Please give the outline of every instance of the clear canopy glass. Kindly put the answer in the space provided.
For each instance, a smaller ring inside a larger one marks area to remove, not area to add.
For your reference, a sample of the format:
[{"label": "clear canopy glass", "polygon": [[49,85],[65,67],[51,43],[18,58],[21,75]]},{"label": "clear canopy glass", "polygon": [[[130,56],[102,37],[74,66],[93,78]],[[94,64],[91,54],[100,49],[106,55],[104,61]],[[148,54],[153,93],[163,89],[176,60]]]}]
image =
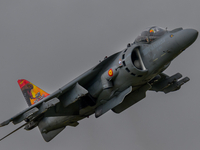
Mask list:
[{"label": "clear canopy glass", "polygon": [[166,30],[162,28],[155,26],[152,27],[147,30],[142,32],[140,36],[138,36],[135,40],[136,43],[145,43],[147,44],[152,42],[156,40],[157,39],[158,39],[166,33]]}]

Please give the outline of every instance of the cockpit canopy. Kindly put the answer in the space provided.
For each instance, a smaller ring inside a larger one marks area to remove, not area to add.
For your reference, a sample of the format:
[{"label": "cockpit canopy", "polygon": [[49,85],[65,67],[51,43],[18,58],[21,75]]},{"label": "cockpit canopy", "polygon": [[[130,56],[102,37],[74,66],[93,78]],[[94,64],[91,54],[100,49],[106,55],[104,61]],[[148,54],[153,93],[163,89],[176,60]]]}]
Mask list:
[{"label": "cockpit canopy", "polygon": [[138,36],[135,40],[136,43],[148,43],[146,44],[153,42],[151,41],[155,41],[155,40],[160,38],[160,37],[166,33],[166,30],[163,29],[159,27],[155,26],[152,27],[147,30],[142,32],[140,36]]}]

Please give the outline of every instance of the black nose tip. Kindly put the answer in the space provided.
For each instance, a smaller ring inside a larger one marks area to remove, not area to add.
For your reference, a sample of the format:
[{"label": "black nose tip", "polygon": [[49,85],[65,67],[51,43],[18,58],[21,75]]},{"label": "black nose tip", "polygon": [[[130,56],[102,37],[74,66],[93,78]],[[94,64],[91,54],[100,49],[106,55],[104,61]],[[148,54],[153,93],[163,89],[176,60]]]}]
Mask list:
[{"label": "black nose tip", "polygon": [[183,48],[187,48],[188,47],[197,39],[198,35],[198,31],[194,29],[186,29],[182,30],[176,33],[176,40],[179,45]]},{"label": "black nose tip", "polygon": [[[197,39],[198,35],[198,31],[194,29],[186,29],[185,33],[186,31],[186,36],[188,36],[187,38],[188,38],[190,42],[193,42],[191,44]],[[188,34],[189,35],[187,35],[187,34]]]}]

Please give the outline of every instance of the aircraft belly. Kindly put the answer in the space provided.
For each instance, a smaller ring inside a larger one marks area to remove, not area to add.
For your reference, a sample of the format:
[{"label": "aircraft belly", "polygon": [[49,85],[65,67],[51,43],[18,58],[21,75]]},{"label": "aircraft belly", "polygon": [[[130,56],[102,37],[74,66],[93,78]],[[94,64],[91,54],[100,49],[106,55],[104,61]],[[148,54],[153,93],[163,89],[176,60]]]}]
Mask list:
[{"label": "aircraft belly", "polygon": [[125,97],[122,103],[121,103],[112,109],[113,111],[113,112],[117,113],[121,113],[123,111],[136,103],[146,97],[146,91],[150,89],[151,87],[148,83],[144,85],[136,90],[132,90],[134,91],[132,92]]},{"label": "aircraft belly", "polygon": [[132,90],[132,87],[131,86],[125,90],[124,91],[119,93],[119,94],[115,96],[110,100],[104,104],[99,106],[99,107],[96,108],[95,112],[95,116],[98,117],[100,116],[111,109],[119,104],[124,100],[125,96],[129,94]]}]

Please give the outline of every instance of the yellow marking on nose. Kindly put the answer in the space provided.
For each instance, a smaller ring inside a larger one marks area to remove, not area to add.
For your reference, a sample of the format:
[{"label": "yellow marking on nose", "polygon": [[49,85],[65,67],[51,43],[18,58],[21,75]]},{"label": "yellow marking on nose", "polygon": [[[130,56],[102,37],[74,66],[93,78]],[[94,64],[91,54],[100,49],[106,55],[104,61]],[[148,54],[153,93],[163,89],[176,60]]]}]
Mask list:
[{"label": "yellow marking on nose", "polygon": [[165,53],[160,56],[162,57],[167,54]]},{"label": "yellow marking on nose", "polygon": [[159,59],[157,58],[152,61],[157,61]]}]

